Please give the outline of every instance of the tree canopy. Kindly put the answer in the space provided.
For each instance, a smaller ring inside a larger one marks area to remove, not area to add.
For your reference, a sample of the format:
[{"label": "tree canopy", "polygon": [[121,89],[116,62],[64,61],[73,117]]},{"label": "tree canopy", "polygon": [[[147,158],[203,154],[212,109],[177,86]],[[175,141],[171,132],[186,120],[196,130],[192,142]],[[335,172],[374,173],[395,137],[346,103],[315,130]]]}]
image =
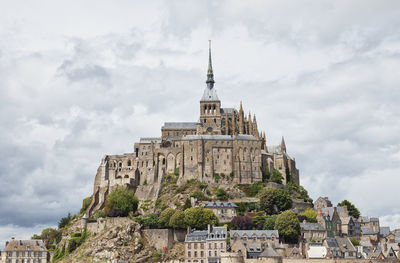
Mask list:
[{"label": "tree canopy", "polygon": [[262,190],[260,194],[260,209],[266,212],[267,215],[276,214],[280,212],[291,208],[292,206],[292,200],[290,195],[287,191],[283,189],[271,188],[267,187]]},{"label": "tree canopy", "polygon": [[280,236],[286,243],[290,243],[293,244],[298,242],[298,238],[300,234],[300,224],[297,217],[296,213],[290,210],[287,210],[278,215],[275,222],[275,229],[278,230]]},{"label": "tree canopy", "polygon": [[337,207],[338,206],[347,206],[347,210],[348,210],[350,216],[354,216],[353,217],[358,219],[360,215],[360,211],[356,208],[354,204],[347,200],[343,200],[342,202],[338,203]]},{"label": "tree canopy", "polygon": [[105,209],[108,214],[112,213],[115,214],[120,214],[115,211],[112,210],[116,210],[120,211],[122,216],[126,216],[131,212],[136,212],[138,205],[139,201],[138,200],[136,196],[135,198],[133,191],[127,189],[127,188],[123,187],[119,187],[113,191],[107,196],[106,201],[107,199],[106,209]]},{"label": "tree canopy", "polygon": [[199,207],[191,207],[193,208],[189,208],[184,211],[184,221],[186,225],[196,229],[206,229],[208,223],[214,225],[218,224],[218,219],[215,215],[212,210]]},{"label": "tree canopy", "polygon": [[317,218],[317,212],[311,208],[308,207],[305,211],[300,214],[301,215],[306,217],[307,222],[312,223],[316,223],[317,221],[316,216]]},{"label": "tree canopy", "polygon": [[186,227],[185,220],[185,216],[183,211],[178,210],[177,209],[170,219],[169,225],[173,228],[176,229],[185,229]]},{"label": "tree canopy", "polygon": [[167,208],[163,210],[160,215],[160,223],[162,227],[171,227],[170,222],[171,217],[173,216],[176,211],[172,208]]},{"label": "tree canopy", "polygon": [[253,223],[252,218],[248,216],[235,216],[232,220],[231,222],[233,229],[242,230],[247,230],[252,229]]}]

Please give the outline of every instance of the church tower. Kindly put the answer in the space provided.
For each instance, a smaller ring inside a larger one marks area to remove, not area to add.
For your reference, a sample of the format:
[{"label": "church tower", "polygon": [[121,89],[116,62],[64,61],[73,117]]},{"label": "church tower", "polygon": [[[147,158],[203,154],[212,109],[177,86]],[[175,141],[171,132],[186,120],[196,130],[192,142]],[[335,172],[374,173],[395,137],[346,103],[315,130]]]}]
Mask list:
[{"label": "church tower", "polygon": [[200,120],[201,124],[199,128],[199,134],[208,134],[221,135],[221,103],[217,95],[214,85],[215,82],[213,72],[211,54],[211,41],[209,41],[209,57],[207,75],[206,87],[200,102]]}]

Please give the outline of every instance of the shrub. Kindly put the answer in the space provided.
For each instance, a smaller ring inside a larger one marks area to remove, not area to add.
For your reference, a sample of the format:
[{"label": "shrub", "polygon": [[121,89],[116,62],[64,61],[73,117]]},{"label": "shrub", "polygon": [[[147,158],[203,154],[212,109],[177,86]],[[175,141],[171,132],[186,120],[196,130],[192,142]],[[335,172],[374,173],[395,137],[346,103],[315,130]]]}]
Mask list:
[{"label": "shrub", "polygon": [[93,214],[93,218],[97,220],[99,218],[105,218],[107,215],[104,210],[98,210]]},{"label": "shrub", "polygon": [[202,193],[204,192],[198,191],[196,191],[192,193],[191,192],[190,197],[191,197],[195,198],[200,201],[204,201],[207,200],[206,196]]},{"label": "shrub", "polygon": [[171,227],[169,221],[170,223],[170,218],[172,217],[175,212],[175,210],[171,208],[167,208],[163,210],[160,215],[160,226],[163,227]]},{"label": "shrub", "polygon": [[360,241],[356,238],[351,238],[350,240],[353,245],[355,246],[359,246],[360,245]]},{"label": "shrub", "polygon": [[171,217],[169,223],[170,226],[175,229],[184,229],[186,228],[184,212],[179,210],[177,210]]},{"label": "shrub", "polygon": [[248,216],[236,216],[232,219],[231,224],[234,229],[241,230],[247,230],[252,229],[253,225],[252,218]]},{"label": "shrub", "polygon": [[124,214],[121,210],[117,209],[111,209],[108,214],[108,216],[113,217],[119,217],[128,216]]},{"label": "shrub", "polygon": [[175,176],[179,176],[180,172],[179,166],[178,168],[175,168],[174,173]]},{"label": "shrub", "polygon": [[308,207],[305,211],[300,214],[301,215],[306,217],[307,222],[311,223],[315,223],[317,222],[317,218],[316,220],[317,215],[316,211]]},{"label": "shrub", "polygon": [[[109,210],[105,212],[109,213],[113,210],[118,210],[120,211],[122,216],[127,216],[132,210],[132,212],[136,212],[138,205],[139,202],[132,191],[127,189],[124,187],[118,187],[118,188],[110,193],[107,197],[107,207]],[[118,212],[114,212],[115,214]]]},{"label": "shrub", "polygon": [[282,184],[282,180],[284,179],[281,173],[277,170],[273,170],[271,174],[270,173],[270,177],[269,181],[274,182],[280,184]]},{"label": "shrub", "polygon": [[222,188],[218,188],[216,191],[216,196],[218,200],[225,201],[229,199],[230,197],[230,195]]},{"label": "shrub", "polygon": [[151,214],[148,216],[143,218],[141,224],[145,227],[152,229],[157,229],[161,227],[160,218],[155,214]]},{"label": "shrub", "polygon": [[221,178],[219,174],[218,173],[214,173],[213,176],[215,182],[218,183]]},{"label": "shrub", "polygon": [[183,210],[185,210],[192,207],[191,204],[191,202],[189,198],[187,198],[184,205]]},{"label": "shrub", "polygon": [[61,218],[58,224],[58,228],[60,229],[63,228],[69,224],[71,220],[71,215],[72,214],[68,213],[67,217],[65,217]]},{"label": "shrub", "polygon": [[276,219],[277,215],[270,215],[269,217],[268,215],[264,223],[263,229],[266,230],[274,230],[275,224]]},{"label": "shrub", "polygon": [[70,253],[72,252],[82,244],[84,243],[89,235],[89,232],[85,230],[81,233],[76,233],[72,234],[70,239],[69,239],[67,251]]},{"label": "shrub", "polygon": [[82,209],[81,207],[80,213],[82,213],[86,212],[87,208],[88,208],[92,201],[92,196],[88,197],[84,199],[83,200],[82,205]]}]

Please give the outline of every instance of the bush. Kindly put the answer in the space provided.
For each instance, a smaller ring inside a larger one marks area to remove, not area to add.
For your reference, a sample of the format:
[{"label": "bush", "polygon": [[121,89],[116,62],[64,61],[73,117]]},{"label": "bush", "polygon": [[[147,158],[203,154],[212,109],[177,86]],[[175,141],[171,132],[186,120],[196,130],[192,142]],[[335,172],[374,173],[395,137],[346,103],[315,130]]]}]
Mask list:
[{"label": "bush", "polygon": [[301,215],[306,217],[307,222],[311,223],[315,223],[317,222],[317,218],[316,220],[317,215],[316,211],[308,207],[305,211],[300,214]]},{"label": "bush", "polygon": [[82,244],[84,243],[89,235],[89,232],[85,230],[81,233],[74,233],[72,234],[70,239],[69,239],[67,251],[70,253],[72,252]]},{"label": "bush", "polygon": [[173,215],[175,212],[175,210],[171,208],[167,208],[163,210],[160,215],[160,226],[163,227],[167,227],[165,228],[171,227],[170,223],[170,219]]},{"label": "bush", "polygon": [[120,213],[115,211],[119,211],[121,212],[121,216],[127,216],[131,211],[134,212],[137,210],[139,201],[138,200],[134,195],[133,191],[129,190],[124,187],[118,187],[117,189],[113,191],[108,195],[106,199],[107,201],[107,205],[106,207],[108,211],[105,212],[108,214],[112,213],[116,215]]},{"label": "bush", "polygon": [[104,210],[98,210],[93,214],[93,218],[97,220],[99,218],[105,218],[107,215]]},{"label": "bush", "polygon": [[217,199],[221,201],[225,201],[229,199],[230,197],[230,195],[222,188],[218,188],[216,191],[216,195]]},{"label": "bush", "polygon": [[160,218],[155,214],[150,214],[149,216],[145,217],[141,220],[141,224],[145,227],[152,229],[157,229],[161,227]]},{"label": "bush", "polygon": [[218,173],[214,173],[213,176],[215,182],[218,183],[221,178],[219,174]]},{"label": "bush", "polygon": [[192,207],[191,204],[191,202],[189,198],[187,198],[184,205],[183,210],[185,210]]},{"label": "bush", "polygon": [[58,228],[61,229],[68,225],[70,223],[71,219],[72,218],[70,213],[68,213],[67,217],[65,217],[61,218],[58,224]]},{"label": "bush", "polygon": [[88,197],[84,199],[83,198],[82,207],[80,210],[80,213],[82,213],[86,212],[87,208],[88,208],[92,201],[92,196]]},{"label": "bush", "polygon": [[280,184],[282,184],[282,180],[284,179],[281,173],[277,170],[273,170],[271,174],[270,173],[270,177],[269,181],[272,182],[274,182]]},{"label": "bush", "polygon": [[248,230],[252,229],[253,225],[252,218],[248,216],[236,216],[232,219],[231,224],[233,228],[233,229],[240,230]]},{"label": "bush", "polygon": [[238,206],[236,210],[238,215],[243,215],[247,212],[256,211],[258,208],[258,203],[254,202],[236,202],[235,204]]},{"label": "bush", "polygon": [[360,246],[360,241],[356,238],[351,238],[350,240],[353,245],[356,246]]},{"label": "bush", "polygon": [[200,191],[196,191],[192,193],[191,192],[190,197],[196,198],[199,201],[205,201],[209,199],[203,194],[204,193]]},{"label": "bush", "polygon": [[290,194],[286,191],[282,189],[270,188],[269,187],[263,189],[260,195],[260,208],[268,214],[276,214],[280,212],[291,208],[292,206],[292,200]]},{"label": "bush", "polygon": [[113,217],[121,217],[126,216],[121,210],[117,209],[111,209],[108,214],[108,216]]},{"label": "bush", "polygon": [[169,223],[170,226],[175,229],[184,229],[186,228],[184,212],[179,210],[177,210],[171,217]]},{"label": "bush", "polygon": [[266,230],[274,230],[275,228],[275,224],[277,216],[278,215],[270,215],[269,217],[268,215],[264,223],[263,229]]}]

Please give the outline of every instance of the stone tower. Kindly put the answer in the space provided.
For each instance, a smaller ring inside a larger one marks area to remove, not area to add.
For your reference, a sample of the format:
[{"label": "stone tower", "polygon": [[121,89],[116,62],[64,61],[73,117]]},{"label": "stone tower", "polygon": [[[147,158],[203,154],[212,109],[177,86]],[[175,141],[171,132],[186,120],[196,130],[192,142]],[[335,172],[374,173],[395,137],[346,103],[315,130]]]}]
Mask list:
[{"label": "stone tower", "polygon": [[208,65],[206,87],[200,102],[200,121],[203,125],[199,127],[199,134],[206,134],[221,135],[221,103],[217,95],[214,85],[215,82],[213,72],[211,54],[211,41],[209,41],[209,60]]}]

